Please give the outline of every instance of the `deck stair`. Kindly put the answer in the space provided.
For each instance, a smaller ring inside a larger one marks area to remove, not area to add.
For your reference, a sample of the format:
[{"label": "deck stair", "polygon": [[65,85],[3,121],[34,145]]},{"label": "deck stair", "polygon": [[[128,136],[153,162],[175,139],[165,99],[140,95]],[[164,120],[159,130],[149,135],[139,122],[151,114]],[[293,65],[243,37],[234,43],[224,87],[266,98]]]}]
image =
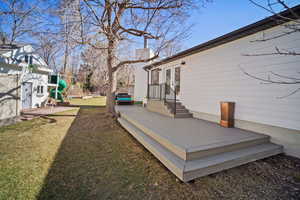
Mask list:
[{"label": "deck stair", "polygon": [[179,118],[192,118],[193,116],[189,111],[189,110],[185,108],[185,107],[181,102],[177,101],[176,104],[176,112],[174,112],[175,108],[175,103],[171,101],[153,100],[148,100],[147,106],[148,110],[162,114],[170,117]]},{"label": "deck stair", "polygon": [[[166,101],[165,104],[170,113],[172,113],[173,114],[175,118],[190,118],[194,116],[188,111],[190,110],[186,109],[184,105],[182,105],[182,103],[178,101],[176,103],[176,108],[174,107],[175,103],[174,102]],[[176,109],[176,112],[173,111]]]},{"label": "deck stair", "polygon": [[[173,173],[181,180],[185,182],[210,174],[214,173],[260,159],[282,153],[282,146],[271,143],[269,136],[246,131],[239,129],[228,129],[220,127],[216,124],[200,120],[190,118],[186,119],[177,119],[171,118],[147,111],[146,109],[132,107],[130,111],[125,108],[117,109],[120,114],[118,121],[124,128],[158,159]],[[220,142],[214,142],[217,137]]]}]

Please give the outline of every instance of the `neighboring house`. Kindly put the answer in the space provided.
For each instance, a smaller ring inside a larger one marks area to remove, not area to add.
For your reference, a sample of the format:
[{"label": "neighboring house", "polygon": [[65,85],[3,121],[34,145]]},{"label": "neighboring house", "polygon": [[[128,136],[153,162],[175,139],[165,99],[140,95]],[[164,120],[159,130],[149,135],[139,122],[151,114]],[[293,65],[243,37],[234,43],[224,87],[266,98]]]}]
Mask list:
[{"label": "neighboring house", "polygon": [[[0,74],[7,74],[9,75],[18,74],[20,79],[21,89],[21,110],[34,108],[41,107],[46,100],[48,96],[48,91],[47,93],[48,85],[48,77],[52,70],[48,68],[47,64],[45,62],[35,51],[31,45],[11,44],[7,44],[3,43],[5,44],[0,44]],[[31,70],[31,67],[35,69]]]},{"label": "neighboring house", "polygon": [[[299,32],[276,38],[276,36],[286,31],[285,27],[275,20],[275,16],[267,18],[217,38],[181,52],[172,56],[150,64],[144,67],[147,72],[142,73],[140,69],[136,72],[135,94],[138,100],[142,99],[139,95],[148,96],[148,106],[154,106],[162,113],[164,108],[157,108],[159,100],[166,99],[172,101],[176,100],[181,102],[193,117],[219,123],[220,119],[220,102],[225,101],[235,102],[235,127],[269,135],[272,142],[283,145],[285,153],[295,156],[300,157],[300,92],[285,98],[279,98],[297,89],[298,85],[260,84],[262,82],[246,75],[244,71],[256,76],[266,78],[271,71],[286,76],[299,77],[300,57],[279,55],[265,56],[244,56],[248,54],[261,54],[274,52],[276,47],[292,51],[299,51],[300,43],[300,36]],[[274,39],[263,42],[252,42],[265,37],[275,37]],[[293,8],[296,13],[300,13],[300,5]],[[287,16],[289,12],[284,11],[280,15]]]}]

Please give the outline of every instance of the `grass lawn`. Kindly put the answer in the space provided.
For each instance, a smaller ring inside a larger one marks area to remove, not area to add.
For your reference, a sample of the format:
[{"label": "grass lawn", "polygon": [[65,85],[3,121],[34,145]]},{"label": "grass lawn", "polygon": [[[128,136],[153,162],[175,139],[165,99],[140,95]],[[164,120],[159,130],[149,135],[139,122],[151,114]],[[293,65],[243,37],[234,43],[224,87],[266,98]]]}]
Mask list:
[{"label": "grass lawn", "polygon": [[97,98],[83,99],[79,98],[75,98],[68,100],[71,104],[76,105],[84,105],[97,106],[101,105],[104,106],[105,104],[106,98],[104,97],[95,97]]},{"label": "grass lawn", "polygon": [[299,159],[281,155],[255,162],[201,178],[196,179],[193,183],[183,184],[122,128],[118,124],[111,116],[105,113],[104,98],[97,98],[85,100],[74,99],[73,103],[82,106],[73,110],[62,112],[54,116],[39,118],[30,121],[22,122],[12,126],[0,128],[0,199],[38,199],[42,200],[53,199],[156,199],[230,199],[300,199],[300,163]]}]

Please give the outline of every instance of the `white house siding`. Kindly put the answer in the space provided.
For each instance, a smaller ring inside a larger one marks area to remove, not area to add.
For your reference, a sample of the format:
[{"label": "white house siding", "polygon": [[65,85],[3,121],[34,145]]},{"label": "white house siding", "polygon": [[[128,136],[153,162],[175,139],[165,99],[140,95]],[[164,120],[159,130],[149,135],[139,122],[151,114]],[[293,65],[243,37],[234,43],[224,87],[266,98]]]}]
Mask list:
[{"label": "white house siding", "polygon": [[[48,74],[36,73],[32,74],[29,74],[23,79],[27,82],[31,82],[32,84],[32,108],[34,108],[41,107],[43,102],[45,102],[48,96],[48,90],[47,86],[48,82]],[[39,85],[44,87],[43,90],[43,94],[38,94],[37,92],[37,88]]]},{"label": "white house siding", "polygon": [[141,64],[136,64],[134,67],[135,72],[135,77],[134,94],[134,101],[143,101],[143,98],[146,97],[147,93],[147,73],[142,69],[143,65]]},{"label": "white house siding", "polygon": [[[267,78],[270,71],[287,76],[300,77],[300,56],[281,56],[277,55],[267,56],[246,56],[243,54],[255,54],[275,52],[275,47],[288,50],[296,50],[300,53],[300,32],[283,37],[265,42],[250,42],[258,39],[262,39],[263,31],[192,55],[171,62],[163,65],[162,67],[179,65],[183,60],[187,63],[181,67],[181,88],[180,99],[185,106],[193,112],[203,114],[211,117],[212,121],[218,121],[220,114],[220,101],[233,101],[236,103],[235,110],[235,120],[245,122],[247,121],[269,126],[285,128],[292,132],[291,135],[286,135],[277,130],[273,133],[268,130],[257,129],[253,126],[244,126],[243,123],[236,123],[236,125],[241,127],[271,135],[273,140],[284,145],[290,154],[300,157],[300,92],[285,98],[278,98],[286,95],[299,88],[299,85],[291,85],[263,84],[258,80],[249,77],[243,73],[242,69],[253,75],[258,76],[263,78]],[[271,37],[281,33],[286,30],[281,26],[264,31],[265,37]],[[270,76],[276,80],[279,78]]]},{"label": "white house siding", "polygon": [[[134,67],[135,73],[134,71],[135,76],[134,93],[134,101],[143,101],[143,100],[147,95],[147,74],[143,68],[144,65],[145,67],[145,63],[138,63],[134,65]],[[137,49],[136,52],[136,59],[146,59],[151,57],[154,55],[150,48],[145,48],[143,49]]]}]

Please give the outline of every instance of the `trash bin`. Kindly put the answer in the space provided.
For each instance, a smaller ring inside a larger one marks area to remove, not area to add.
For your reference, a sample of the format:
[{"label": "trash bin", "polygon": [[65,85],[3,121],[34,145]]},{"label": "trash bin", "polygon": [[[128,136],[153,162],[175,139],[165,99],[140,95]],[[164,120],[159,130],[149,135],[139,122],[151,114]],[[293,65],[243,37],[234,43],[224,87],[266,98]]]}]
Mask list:
[{"label": "trash bin", "polygon": [[221,114],[221,116],[220,125],[224,127],[229,128],[234,127],[234,107],[235,103],[233,102],[220,102]]}]

